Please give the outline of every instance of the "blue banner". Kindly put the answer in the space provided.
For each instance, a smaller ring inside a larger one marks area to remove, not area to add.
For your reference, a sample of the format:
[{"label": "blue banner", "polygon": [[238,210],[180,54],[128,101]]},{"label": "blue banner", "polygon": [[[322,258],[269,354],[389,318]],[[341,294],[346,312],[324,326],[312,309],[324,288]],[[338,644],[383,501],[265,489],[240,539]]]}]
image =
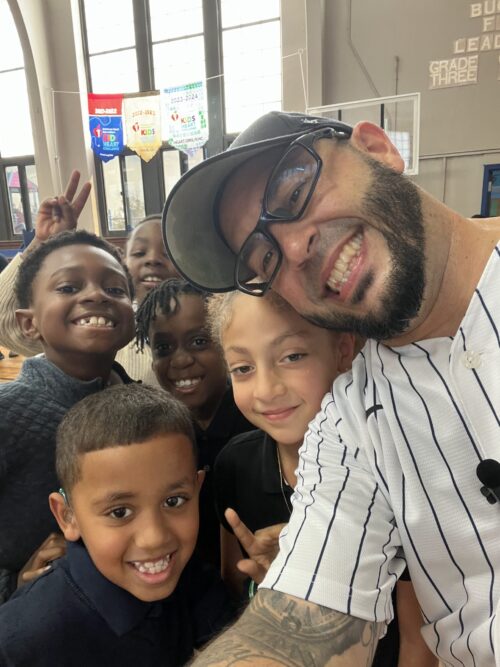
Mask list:
[{"label": "blue banner", "polygon": [[103,162],[107,162],[123,152],[123,147],[124,143],[123,138],[122,107],[123,95],[119,94],[111,94],[105,95],[89,93],[88,96],[89,118],[89,126],[91,137],[91,147],[94,152]]}]

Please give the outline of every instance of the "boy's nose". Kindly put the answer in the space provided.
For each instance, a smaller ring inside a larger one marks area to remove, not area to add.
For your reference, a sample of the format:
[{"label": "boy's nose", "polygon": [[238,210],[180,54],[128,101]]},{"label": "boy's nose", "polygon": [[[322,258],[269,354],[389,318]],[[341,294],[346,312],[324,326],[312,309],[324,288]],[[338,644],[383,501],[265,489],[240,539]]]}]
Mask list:
[{"label": "boy's nose", "polygon": [[161,265],[163,262],[164,257],[157,252],[153,251],[147,255],[146,260],[146,265],[150,265],[155,266]]},{"label": "boy's nose", "polygon": [[[152,557],[159,557],[164,555],[168,550],[171,536],[165,514],[159,507],[157,511],[151,512],[144,516],[142,521],[138,522],[135,537],[135,543],[137,547],[150,553]],[[165,549],[165,553],[158,553],[163,548]]]},{"label": "boy's nose", "polygon": [[281,379],[275,373],[263,372],[261,373],[257,373],[254,389],[254,398],[267,403],[277,397],[284,395],[286,392],[286,388]]},{"label": "boy's nose", "polygon": [[81,298],[85,301],[94,301],[103,302],[109,300],[109,295],[101,285],[93,284],[87,286],[81,293]]}]

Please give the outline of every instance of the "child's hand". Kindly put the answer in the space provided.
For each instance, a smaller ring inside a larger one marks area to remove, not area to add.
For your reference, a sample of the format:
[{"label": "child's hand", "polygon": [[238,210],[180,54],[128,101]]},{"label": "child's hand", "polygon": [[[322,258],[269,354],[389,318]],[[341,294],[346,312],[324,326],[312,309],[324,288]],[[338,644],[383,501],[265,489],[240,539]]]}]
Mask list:
[{"label": "child's hand", "polygon": [[75,169],[71,175],[64,194],[43,200],[38,211],[35,226],[35,237],[30,246],[35,246],[47,240],[49,237],[66,230],[75,230],[78,218],[88,198],[91,188],[90,181],[83,184],[79,193],[75,196],[78,186],[80,178],[80,173]]},{"label": "child's hand", "polygon": [[38,577],[50,566],[50,562],[65,555],[66,551],[66,542],[62,534],[52,533],[48,537],[34,553],[20,572],[18,576],[18,587]]},{"label": "child's hand", "polygon": [[281,531],[286,524],[284,523],[266,527],[253,533],[246,526],[239,518],[238,514],[233,509],[227,509],[225,513],[225,517],[233,530],[234,534],[241,544],[250,558],[240,560],[237,564],[238,569],[245,574],[250,577],[258,584],[262,582],[272,562],[276,556],[279,550],[279,535]]}]

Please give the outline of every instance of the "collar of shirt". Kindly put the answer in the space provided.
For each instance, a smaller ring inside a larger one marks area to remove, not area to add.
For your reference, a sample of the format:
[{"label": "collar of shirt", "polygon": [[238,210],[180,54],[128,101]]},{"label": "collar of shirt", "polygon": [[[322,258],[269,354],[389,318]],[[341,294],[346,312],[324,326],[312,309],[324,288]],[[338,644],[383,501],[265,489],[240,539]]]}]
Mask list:
[{"label": "collar of shirt", "polygon": [[248,431],[254,428],[244,417],[237,407],[234,401],[232,385],[228,385],[220,403],[211,422],[206,430],[201,429],[197,423],[195,423],[195,432],[197,437],[204,434],[209,437],[215,439],[222,439],[226,440],[234,434],[236,426],[239,422],[248,424]]},{"label": "collar of shirt", "polygon": [[[97,378],[87,381],[80,380],[66,374],[43,355],[38,355],[24,360],[17,382],[28,384],[31,387],[35,386],[48,397],[57,397],[57,402],[69,408],[83,398],[105,387],[101,378]],[[125,384],[132,382],[124,370],[117,362],[113,362],[112,372],[119,381]]]},{"label": "collar of shirt", "polygon": [[160,616],[162,607],[161,602],[145,602],[140,600],[108,580],[98,571],[82,542],[68,542],[67,559],[71,575],[77,585],[81,589],[104,620],[117,636],[121,636],[129,632],[142,622],[148,616]]},{"label": "collar of shirt", "polygon": [[[267,434],[263,433],[261,472],[263,483],[263,490],[267,493],[282,495],[282,490],[277,455],[277,446],[275,441]],[[292,491],[288,485],[283,480],[283,492],[290,496]]]},{"label": "collar of shirt", "polygon": [[233,407],[233,399],[232,388],[228,387],[224,394],[211,422],[206,429],[202,429],[196,422],[194,424],[196,437],[204,435],[215,438],[227,436],[229,426],[231,425],[227,422],[234,420],[233,414],[235,411]]}]

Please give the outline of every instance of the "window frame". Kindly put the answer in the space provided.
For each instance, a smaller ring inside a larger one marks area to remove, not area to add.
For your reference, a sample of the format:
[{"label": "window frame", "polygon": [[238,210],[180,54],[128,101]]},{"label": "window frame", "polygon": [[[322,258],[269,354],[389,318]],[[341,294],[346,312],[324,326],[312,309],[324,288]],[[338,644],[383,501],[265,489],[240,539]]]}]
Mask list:
[{"label": "window frame", "polygon": [[480,214],[483,217],[490,217],[491,211],[492,188],[493,172],[500,172],[500,163],[495,163],[493,164],[487,164],[483,165],[483,181]]},{"label": "window frame", "polygon": [[[225,132],[225,107],[223,73],[223,55],[222,51],[223,35],[221,20],[220,0],[202,0],[204,47],[208,110],[209,138],[203,149],[205,158],[213,156],[225,150],[232,142],[237,135]],[[149,0],[132,0],[138,77],[140,93],[155,90],[154,74],[153,45],[149,7]],[[141,161],[141,166],[144,192],[145,216],[161,212],[166,198],[163,165],[163,151],[175,150],[164,141],[159,151],[149,163]],[[94,162],[96,177],[96,188],[101,234],[108,238],[123,238],[130,230],[123,188],[122,195],[124,206],[126,230],[122,231],[109,230],[105,194],[103,167],[100,159],[94,155]],[[92,90],[90,67],[90,59],[94,54],[89,54],[84,0],[79,0],[79,5],[86,76],[88,91]],[[188,168],[188,157],[178,150],[181,176]],[[123,186],[123,157],[136,154],[126,147],[120,158],[121,181]],[[265,19],[250,24],[267,23],[272,19]],[[174,41],[173,38],[154,42],[159,43]],[[235,29],[243,26],[231,26],[223,31]],[[183,39],[182,35],[174,39]]]},{"label": "window frame", "polygon": [[[35,222],[32,218],[29,197],[26,172],[26,167],[32,166],[36,169],[34,154],[3,157],[0,149],[0,248],[18,247],[23,241],[23,232],[16,234],[13,229],[12,223],[9,192],[5,170],[8,167],[16,167],[19,173],[20,189],[21,198],[26,231],[31,231],[34,227]],[[22,66],[15,66],[0,70],[0,74],[21,71],[25,73],[24,61]],[[31,125],[29,130],[32,131]]]},{"label": "window frame", "polygon": [[17,245],[23,242],[23,232],[17,234],[13,232],[12,224],[9,193],[5,168],[12,167],[18,168],[19,173],[22,205],[26,231],[30,231],[34,229],[35,220],[32,219],[27,181],[26,168],[30,166],[36,167],[34,155],[16,156],[3,158],[0,154],[0,245],[15,242]]}]

